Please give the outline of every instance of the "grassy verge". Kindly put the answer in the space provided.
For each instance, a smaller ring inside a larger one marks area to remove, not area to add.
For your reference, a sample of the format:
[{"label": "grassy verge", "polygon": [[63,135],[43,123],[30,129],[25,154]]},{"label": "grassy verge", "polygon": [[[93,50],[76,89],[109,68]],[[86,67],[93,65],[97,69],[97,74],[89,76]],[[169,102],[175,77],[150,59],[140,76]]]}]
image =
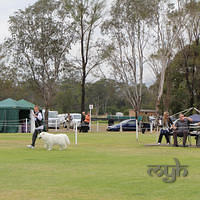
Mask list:
[{"label": "grassy verge", "polygon": [[[70,200],[109,200],[113,199],[118,200],[129,200],[133,199],[138,200],[169,200],[167,199],[179,200],[190,199],[195,200],[199,199],[200,193],[199,187],[200,177],[200,148],[182,148],[151,146],[144,145],[155,142],[155,137],[149,134],[141,135],[139,143],[135,139],[135,133],[97,133],[79,134],[78,139],[78,145],[74,145],[74,136],[71,132],[69,135],[72,144],[66,151],[60,151],[58,147],[49,152],[43,148],[43,142],[37,139],[37,147],[33,150],[25,148],[30,142],[31,138],[31,134],[0,134],[0,199],[9,200],[24,200],[31,199],[38,200],[42,199],[57,200],[65,199]],[[163,182],[161,178],[147,176],[147,165],[162,164],[175,164],[173,160],[174,157],[178,158],[183,165],[190,165],[188,169],[189,173],[188,177],[178,177],[175,183],[168,184]]]}]

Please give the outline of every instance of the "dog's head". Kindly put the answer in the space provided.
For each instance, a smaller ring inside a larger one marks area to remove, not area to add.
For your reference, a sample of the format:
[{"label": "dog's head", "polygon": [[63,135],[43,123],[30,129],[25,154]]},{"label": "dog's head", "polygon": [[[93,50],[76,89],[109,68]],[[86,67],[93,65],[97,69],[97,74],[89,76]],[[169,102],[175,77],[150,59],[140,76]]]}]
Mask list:
[{"label": "dog's head", "polygon": [[43,138],[46,134],[46,132],[41,132],[38,137],[39,139]]}]

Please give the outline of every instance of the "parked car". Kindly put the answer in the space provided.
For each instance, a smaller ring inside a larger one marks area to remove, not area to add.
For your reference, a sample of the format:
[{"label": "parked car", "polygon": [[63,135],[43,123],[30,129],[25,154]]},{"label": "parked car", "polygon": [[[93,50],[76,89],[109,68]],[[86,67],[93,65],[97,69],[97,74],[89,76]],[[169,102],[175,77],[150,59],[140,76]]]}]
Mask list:
[{"label": "parked car", "polygon": [[[108,126],[107,131],[120,131],[120,127],[122,124],[122,130],[125,131],[136,131],[136,120],[134,119],[127,119],[129,120],[125,120],[118,124],[110,126]],[[150,124],[149,127],[146,128],[149,130],[150,130]]]},{"label": "parked car", "polygon": [[58,114],[58,117],[60,121],[60,125],[63,125],[64,128],[65,123],[66,119],[65,121],[66,115],[67,114]]},{"label": "parked car", "polygon": [[59,130],[60,126],[60,120],[58,116],[58,111],[49,111],[48,116],[48,127],[51,128],[56,128],[56,126]]},{"label": "parked car", "polygon": [[72,128],[74,128],[76,123],[77,123],[77,126],[80,126],[81,122],[81,114],[77,113],[70,113],[71,119],[72,119],[70,124],[70,128],[74,129]]},{"label": "parked car", "polygon": [[[79,127],[81,123],[81,114],[77,113],[70,113],[71,118],[70,127],[69,128],[73,129],[73,127],[74,129],[76,122],[78,127]],[[65,117],[65,121],[63,125],[64,128],[67,128],[67,124],[66,119]]]}]

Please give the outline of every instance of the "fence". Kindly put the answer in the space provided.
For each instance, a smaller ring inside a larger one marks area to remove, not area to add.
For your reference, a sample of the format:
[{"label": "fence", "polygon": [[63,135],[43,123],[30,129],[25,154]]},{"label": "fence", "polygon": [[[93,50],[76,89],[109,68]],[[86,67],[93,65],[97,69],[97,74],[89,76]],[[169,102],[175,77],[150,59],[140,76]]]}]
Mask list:
[{"label": "fence", "polygon": [[[31,122],[30,120],[26,118],[27,119],[15,120],[8,120],[6,121],[0,120],[0,127],[2,131],[0,132],[4,132],[5,127],[13,127],[18,128],[18,131],[16,132],[25,133],[30,133],[31,131]],[[108,125],[108,121],[101,118],[100,120],[96,119],[94,119],[92,120],[91,127],[90,131],[95,132],[106,132],[107,130]],[[53,127],[55,132],[58,132],[59,129],[61,130],[59,132],[65,132],[67,129],[66,130],[59,124],[57,120],[56,120]],[[123,132],[122,125],[123,124],[119,123],[121,125],[119,131]],[[152,132],[153,131],[153,127],[151,123],[150,131]],[[138,130],[141,131],[141,126],[140,127],[139,125]],[[75,131],[75,126],[74,129]],[[115,124],[117,124],[116,122]],[[49,128],[50,130],[50,127]]]},{"label": "fence", "polygon": [[14,120],[0,120],[0,126],[1,132],[7,132],[5,131],[7,128],[8,127],[11,131],[13,127],[13,130],[18,130],[17,132],[27,133],[30,132],[31,128],[31,124],[30,119],[29,121],[26,117],[26,119]]}]

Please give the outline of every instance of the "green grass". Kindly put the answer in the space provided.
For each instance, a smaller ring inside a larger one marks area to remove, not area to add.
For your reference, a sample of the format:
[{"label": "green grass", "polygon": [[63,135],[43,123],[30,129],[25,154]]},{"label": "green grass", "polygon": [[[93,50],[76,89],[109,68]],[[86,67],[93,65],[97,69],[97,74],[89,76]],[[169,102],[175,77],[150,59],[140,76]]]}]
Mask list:
[{"label": "green grass", "polygon": [[[38,200],[42,199],[47,200],[119,200],[180,200],[184,200],[188,199],[195,200],[199,200],[200,194],[199,186],[200,186],[200,148],[183,148],[148,146],[143,145],[155,142],[155,137],[149,134],[140,135],[140,141],[136,142],[135,133],[97,133],[79,134],[78,139],[78,145],[74,145],[74,134],[69,134],[72,145],[66,151],[61,151],[56,146],[52,151],[48,151],[43,148],[43,142],[37,139],[37,148],[33,150],[25,148],[30,142],[31,138],[31,134],[0,134],[0,199],[5,200]],[[161,178],[155,177],[149,177],[147,174],[147,165],[156,164],[175,164],[173,160],[174,157],[178,158],[183,165],[190,165],[188,169],[189,173],[188,177],[178,177],[175,183],[168,184],[163,182]]]}]

